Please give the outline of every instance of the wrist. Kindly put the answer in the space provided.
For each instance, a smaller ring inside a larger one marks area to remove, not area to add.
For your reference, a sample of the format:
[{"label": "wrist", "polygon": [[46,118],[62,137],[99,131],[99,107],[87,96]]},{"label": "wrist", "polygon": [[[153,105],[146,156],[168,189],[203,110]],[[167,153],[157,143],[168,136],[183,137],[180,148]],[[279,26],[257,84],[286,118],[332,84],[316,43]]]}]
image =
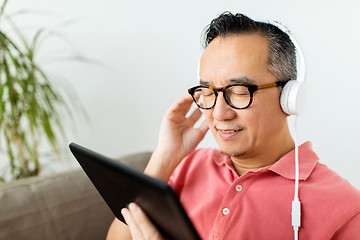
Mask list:
[{"label": "wrist", "polygon": [[170,154],[163,151],[157,150],[155,150],[152,155],[144,171],[144,173],[150,176],[160,179],[164,181],[168,181],[172,173],[178,164],[181,160],[176,160],[174,154]]}]

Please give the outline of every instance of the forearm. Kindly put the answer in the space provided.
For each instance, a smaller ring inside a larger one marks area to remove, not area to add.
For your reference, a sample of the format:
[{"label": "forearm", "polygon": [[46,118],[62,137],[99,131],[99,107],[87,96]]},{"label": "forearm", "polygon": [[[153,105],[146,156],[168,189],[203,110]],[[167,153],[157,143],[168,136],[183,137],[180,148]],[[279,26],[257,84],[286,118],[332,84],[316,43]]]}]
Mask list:
[{"label": "forearm", "polygon": [[132,238],[130,231],[127,225],[115,218],[111,225],[107,234],[106,240],[131,240]]},{"label": "forearm", "polygon": [[155,150],[150,159],[149,162],[144,171],[144,173],[148,175],[162,180],[167,182],[169,179],[172,173],[178,164],[181,160],[182,159],[174,159],[176,158],[174,154],[170,154],[164,153],[160,151]]}]

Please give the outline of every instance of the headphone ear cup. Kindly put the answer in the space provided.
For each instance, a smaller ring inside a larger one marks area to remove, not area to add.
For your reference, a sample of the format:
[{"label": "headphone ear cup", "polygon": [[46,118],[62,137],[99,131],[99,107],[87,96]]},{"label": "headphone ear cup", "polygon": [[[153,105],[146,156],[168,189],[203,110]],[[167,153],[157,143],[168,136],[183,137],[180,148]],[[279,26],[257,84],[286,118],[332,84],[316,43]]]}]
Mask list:
[{"label": "headphone ear cup", "polygon": [[301,88],[302,83],[300,81],[294,80],[289,80],[285,85],[282,90],[280,98],[280,104],[282,109],[286,114],[291,115],[298,115],[300,114],[300,110],[298,105],[300,101],[299,98],[301,98],[300,94],[302,87]]}]

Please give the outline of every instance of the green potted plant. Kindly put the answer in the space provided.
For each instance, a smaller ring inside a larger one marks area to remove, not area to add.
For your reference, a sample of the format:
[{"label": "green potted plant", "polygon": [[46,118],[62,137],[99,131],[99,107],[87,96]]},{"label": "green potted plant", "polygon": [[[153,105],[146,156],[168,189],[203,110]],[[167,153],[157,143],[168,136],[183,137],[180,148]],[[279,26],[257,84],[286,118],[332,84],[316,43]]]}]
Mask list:
[{"label": "green potted plant", "polygon": [[[56,156],[60,157],[60,141],[64,136],[63,126],[62,118],[71,116],[75,109],[69,107],[68,101],[70,96],[67,91],[60,91],[61,89],[54,85],[49,75],[44,71],[43,67],[36,62],[36,55],[38,51],[40,40],[46,36],[49,36],[44,28],[38,29],[30,41],[27,41],[24,35],[5,12],[5,9],[7,1],[5,0],[1,7],[0,14],[0,144],[2,155],[6,155],[12,179],[16,179],[39,174],[41,167],[39,160],[40,157],[39,146],[45,142],[50,146]],[[4,23],[11,27],[11,34],[4,31]],[[4,178],[0,176],[0,180],[4,181]]]}]

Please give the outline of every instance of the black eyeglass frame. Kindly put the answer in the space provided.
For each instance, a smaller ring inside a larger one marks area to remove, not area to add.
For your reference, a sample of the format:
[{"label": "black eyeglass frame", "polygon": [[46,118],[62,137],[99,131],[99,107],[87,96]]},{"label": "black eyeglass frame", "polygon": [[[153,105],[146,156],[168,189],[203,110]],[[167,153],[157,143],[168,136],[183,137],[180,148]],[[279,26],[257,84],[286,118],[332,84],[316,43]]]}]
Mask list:
[{"label": "black eyeglass frame", "polygon": [[[216,104],[217,99],[218,95],[219,92],[223,92],[223,95],[226,102],[229,106],[235,109],[245,109],[249,107],[252,104],[253,100],[253,96],[255,92],[261,89],[265,89],[274,87],[278,87],[280,86],[282,87],[288,82],[284,80],[280,80],[273,83],[263,84],[265,85],[259,85],[240,83],[234,83],[221,88],[216,88],[212,86],[203,85],[199,85],[188,89],[188,92],[192,97],[197,106],[202,109],[208,110],[213,108]],[[243,86],[247,88],[250,94],[250,100],[247,106],[243,107],[237,107],[232,105],[230,100],[226,93],[227,90],[233,86]],[[201,87],[204,88],[208,88],[214,92],[215,96],[214,104],[210,107],[206,108],[200,106],[197,101],[195,97],[195,90]]]}]

